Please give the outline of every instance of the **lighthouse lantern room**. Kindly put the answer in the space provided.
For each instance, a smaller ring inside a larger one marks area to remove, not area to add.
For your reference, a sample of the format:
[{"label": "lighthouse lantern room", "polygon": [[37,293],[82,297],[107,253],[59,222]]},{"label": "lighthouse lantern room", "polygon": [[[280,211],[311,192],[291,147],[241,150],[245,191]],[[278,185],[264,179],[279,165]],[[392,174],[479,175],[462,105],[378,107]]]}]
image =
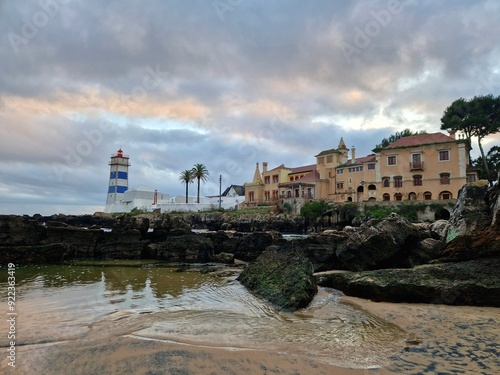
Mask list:
[{"label": "lighthouse lantern room", "polygon": [[122,199],[124,194],[128,189],[128,168],[130,165],[128,156],[123,154],[121,148],[116,152],[118,153],[112,155],[109,163],[110,167],[110,174],[108,192],[107,196],[106,205],[109,205],[118,202]]}]

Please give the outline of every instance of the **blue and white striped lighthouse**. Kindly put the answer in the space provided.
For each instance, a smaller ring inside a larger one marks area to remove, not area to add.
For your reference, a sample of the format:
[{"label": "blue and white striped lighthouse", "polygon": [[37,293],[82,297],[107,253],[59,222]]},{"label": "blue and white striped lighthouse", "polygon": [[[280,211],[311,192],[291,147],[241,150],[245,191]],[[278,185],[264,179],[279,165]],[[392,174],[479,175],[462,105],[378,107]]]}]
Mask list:
[{"label": "blue and white striped lighthouse", "polygon": [[124,193],[128,190],[128,177],[129,157],[123,154],[121,147],[116,154],[112,155],[109,163],[110,167],[110,174],[108,191],[106,203],[107,206],[120,201],[123,197]]}]

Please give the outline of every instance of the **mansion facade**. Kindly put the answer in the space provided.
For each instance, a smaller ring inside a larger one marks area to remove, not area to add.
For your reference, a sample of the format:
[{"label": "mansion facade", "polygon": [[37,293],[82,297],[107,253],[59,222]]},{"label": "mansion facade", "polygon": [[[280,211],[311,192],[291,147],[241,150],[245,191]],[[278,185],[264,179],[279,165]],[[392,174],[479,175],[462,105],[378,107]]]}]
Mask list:
[{"label": "mansion facade", "polygon": [[282,201],[303,202],[310,199],[323,200],[336,203],[350,202],[393,201],[420,201],[456,199],[459,191],[463,185],[477,180],[477,172],[471,167],[469,154],[470,148],[467,139],[457,139],[454,134],[433,133],[403,137],[377,152],[367,156],[357,157],[353,146],[350,153],[342,137],[337,148],[322,151],[315,156],[316,160],[315,164],[292,168],[282,165],[268,170],[268,163],[264,161],[262,174],[257,163],[253,181],[245,184],[245,205],[251,206]]}]

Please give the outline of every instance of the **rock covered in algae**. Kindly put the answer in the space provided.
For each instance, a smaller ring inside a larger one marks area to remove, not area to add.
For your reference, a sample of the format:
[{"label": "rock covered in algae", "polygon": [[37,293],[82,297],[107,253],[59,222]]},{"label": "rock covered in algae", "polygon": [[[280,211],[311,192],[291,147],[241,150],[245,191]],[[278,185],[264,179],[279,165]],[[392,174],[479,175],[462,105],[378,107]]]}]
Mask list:
[{"label": "rock covered in algae", "polygon": [[313,275],[313,267],[309,260],[300,251],[288,250],[282,248],[270,247],[259,256],[255,262],[248,265],[238,278],[241,283],[256,295],[267,300],[282,309],[293,311],[307,306],[312,300],[317,292],[317,286],[316,281]]}]

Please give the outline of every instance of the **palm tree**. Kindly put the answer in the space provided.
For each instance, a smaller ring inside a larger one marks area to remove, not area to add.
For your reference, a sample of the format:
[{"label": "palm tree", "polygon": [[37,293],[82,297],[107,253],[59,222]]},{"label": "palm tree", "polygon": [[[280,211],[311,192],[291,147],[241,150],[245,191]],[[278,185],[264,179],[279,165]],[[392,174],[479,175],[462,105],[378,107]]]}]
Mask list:
[{"label": "palm tree", "polygon": [[179,178],[186,186],[186,203],[188,203],[188,185],[193,182],[195,177],[193,173],[193,170],[185,170],[180,174]]},{"label": "palm tree", "polygon": [[202,164],[195,164],[192,170],[193,175],[197,180],[197,203],[200,203],[200,179],[204,182],[208,180],[209,174],[209,173],[206,167]]}]

